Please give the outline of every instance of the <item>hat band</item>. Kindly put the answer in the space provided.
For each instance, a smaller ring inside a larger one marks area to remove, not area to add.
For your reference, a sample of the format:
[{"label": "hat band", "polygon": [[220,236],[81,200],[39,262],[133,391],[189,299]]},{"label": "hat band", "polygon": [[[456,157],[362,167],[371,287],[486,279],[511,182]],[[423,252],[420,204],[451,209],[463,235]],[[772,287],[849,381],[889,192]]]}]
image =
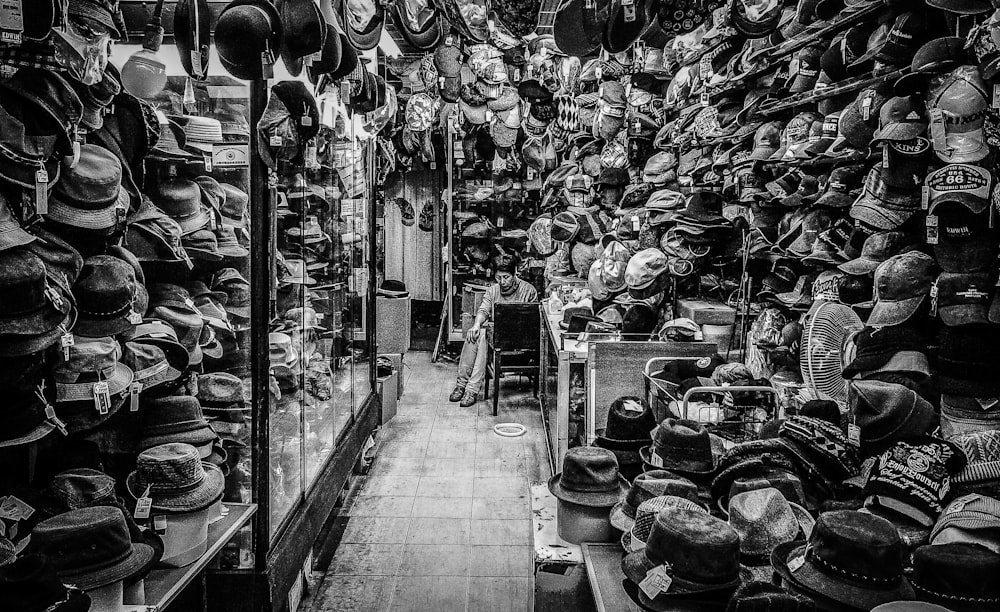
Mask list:
[{"label": "hat band", "polygon": [[931,590],[917,584],[911,581],[911,585],[917,590],[937,598],[952,601],[966,603],[1000,603],[1000,598],[979,598],[942,593]]},{"label": "hat band", "polygon": [[156,363],[144,369],[134,371],[134,379],[141,381],[151,378],[167,370],[169,366],[168,362],[164,360]]},{"label": "hat band", "polygon": [[164,496],[187,493],[196,490],[203,484],[207,477],[203,467],[200,471],[195,472],[191,481],[183,484],[169,483],[158,483],[151,481],[148,484],[150,488],[151,494],[158,494]]},{"label": "hat band", "polygon": [[902,577],[902,575],[886,578],[870,576],[853,572],[829,562],[816,554],[815,548],[811,546],[807,546],[806,558],[812,563],[818,566],[821,570],[825,569],[839,576],[864,583],[871,583],[888,586],[892,586],[898,584]]},{"label": "hat band", "polygon": [[88,310],[78,305],[78,310],[81,315],[86,315],[86,318],[109,319],[115,319],[128,313],[132,310],[134,302],[130,301],[120,307],[112,311],[105,312]]}]

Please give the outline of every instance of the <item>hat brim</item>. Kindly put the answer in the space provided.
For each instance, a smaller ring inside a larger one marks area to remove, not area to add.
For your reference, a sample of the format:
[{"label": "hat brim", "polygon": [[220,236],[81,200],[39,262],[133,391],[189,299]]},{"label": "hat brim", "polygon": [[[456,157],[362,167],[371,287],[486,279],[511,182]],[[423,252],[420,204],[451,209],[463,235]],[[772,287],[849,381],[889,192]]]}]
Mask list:
[{"label": "hat brim", "polygon": [[925,134],[928,127],[926,123],[906,122],[899,122],[890,124],[875,132],[872,139],[871,143],[877,143],[881,141],[906,141],[914,139]]},{"label": "hat brim", "polygon": [[914,315],[926,297],[922,295],[915,297],[895,301],[881,300],[876,302],[868,319],[867,325],[872,326],[883,326],[900,325],[906,321]]},{"label": "hat brim", "polygon": [[610,524],[617,530],[627,533],[631,530],[635,522],[635,518],[627,515],[624,510],[624,501],[620,501],[612,507],[609,517]]},{"label": "hat brim", "polygon": [[582,506],[598,508],[610,508],[617,504],[627,492],[630,486],[624,478],[619,477],[618,488],[614,490],[594,492],[584,492],[567,489],[561,483],[561,472],[548,480],[548,489],[557,499]]},{"label": "hat brim", "polygon": [[216,433],[206,421],[204,425],[185,431],[166,433],[148,434],[144,431],[138,442],[137,447],[140,452],[161,444],[176,443],[185,443],[194,446],[200,446],[214,441],[219,437]]},{"label": "hat brim", "polygon": [[[202,465],[205,472],[205,480],[194,489],[169,496],[154,496],[152,509],[160,511],[181,513],[198,511],[207,508],[220,499],[224,491],[225,485],[225,476],[220,468],[213,464],[202,461]],[[129,493],[134,499],[138,499],[146,489],[146,483],[140,479],[137,471],[133,471],[126,479],[126,487]]]},{"label": "hat brim", "polygon": [[77,574],[58,572],[59,578],[65,583],[81,589],[85,591],[100,588],[121,581],[148,570],[151,564],[155,563],[156,552],[153,547],[145,543],[132,543],[132,549],[129,555],[121,561],[111,566],[96,571]]},{"label": "hat brim", "polygon": [[894,207],[891,208],[885,205],[886,203],[868,194],[864,195],[853,203],[849,213],[851,217],[879,230],[893,230],[898,228],[917,212],[917,209],[902,209]]},{"label": "hat brim", "polygon": [[807,545],[795,542],[780,545],[772,552],[771,559],[773,569],[780,575],[782,579],[809,592],[817,593],[827,599],[859,609],[869,610],[884,603],[913,600],[915,596],[913,589],[905,577],[901,577],[899,585],[890,589],[876,589],[841,580],[835,576],[822,573],[811,563],[806,561],[793,573],[788,566],[788,561],[791,557],[804,554]]},{"label": "hat brim", "polygon": [[98,338],[114,336],[121,334],[134,328],[133,324],[123,317],[112,319],[89,319],[81,315],[78,319],[76,324],[73,328],[73,333],[79,336],[90,338]]},{"label": "hat brim", "polygon": [[50,420],[44,420],[27,433],[15,438],[0,440],[0,448],[4,448],[32,443],[43,438],[56,429],[55,426]]},{"label": "hat brim", "polygon": [[[683,600],[685,595],[692,595],[721,594],[735,590],[749,575],[741,569],[740,573],[734,580],[720,584],[704,584],[688,581],[674,576],[670,586],[670,592],[657,597],[657,599],[671,600],[678,599]],[[656,564],[647,557],[644,549],[627,553],[622,559],[620,566],[627,579],[636,585],[646,578],[647,572],[663,564]],[[673,610],[668,606],[660,606],[660,610]]]},{"label": "hat brim", "polygon": [[845,262],[838,265],[838,269],[849,275],[856,276],[865,276],[873,273],[881,262],[868,259],[862,257]]}]

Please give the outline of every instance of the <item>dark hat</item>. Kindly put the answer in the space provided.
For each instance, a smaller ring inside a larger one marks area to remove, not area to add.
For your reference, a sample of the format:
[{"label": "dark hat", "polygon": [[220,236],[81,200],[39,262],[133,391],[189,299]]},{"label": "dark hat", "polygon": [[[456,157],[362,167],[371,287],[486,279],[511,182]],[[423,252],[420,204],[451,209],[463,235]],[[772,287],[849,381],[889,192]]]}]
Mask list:
[{"label": "dark hat", "polygon": [[936,265],[932,257],[918,251],[911,251],[890,258],[878,266],[875,271],[875,304],[868,320],[868,325],[875,326],[900,325],[914,315],[926,296],[930,294],[935,276]]},{"label": "dark hat", "polygon": [[249,319],[250,315],[250,285],[235,268],[223,268],[214,275],[212,281],[212,289],[226,293],[228,297],[225,307],[229,314]]},{"label": "dark hat", "polygon": [[140,342],[126,342],[123,349],[122,363],[134,372],[133,382],[138,384],[139,391],[147,391],[178,380],[181,375],[181,371],[171,365],[162,347]]},{"label": "dark hat", "polygon": [[937,312],[944,324],[948,326],[954,326],[990,322],[988,316],[993,296],[995,283],[990,274],[984,273],[955,273],[943,272],[938,277],[932,290],[932,295],[936,296]]},{"label": "dark hat", "polygon": [[39,395],[40,391],[38,393],[32,392],[9,392],[4,417],[5,428],[0,436],[0,448],[4,448],[32,443],[41,439],[57,429],[64,433],[68,433],[65,425],[56,415],[47,398]]},{"label": "dark hat", "polygon": [[643,550],[626,554],[621,563],[623,572],[628,580],[635,584],[645,582],[649,573],[662,570],[667,579],[652,588],[641,589],[640,600],[644,607],[659,610],[669,610],[671,605],[697,595],[708,596],[713,594],[726,598],[745,580],[739,562],[739,536],[727,523],[700,510],[668,505],[657,514]]},{"label": "dark hat", "polygon": [[551,478],[548,483],[549,490],[560,500],[584,506],[609,508],[615,505],[626,492],[628,484],[620,475],[616,457],[611,451],[603,448],[585,446],[572,448],[564,455],[562,471]]},{"label": "dark hat", "polygon": [[130,330],[142,319],[137,302],[137,281],[134,269],[127,263],[117,257],[106,255],[98,255],[86,259],[82,270],[73,289],[73,294],[76,300],[79,316],[73,332],[79,335],[89,337],[113,336]]},{"label": "dark hat", "polygon": [[343,55],[343,49],[341,35],[332,24],[325,24],[326,32],[323,38],[323,44],[319,58],[313,59],[312,63],[306,67],[307,76],[313,84],[317,83],[320,75],[328,74],[339,69]]},{"label": "dark hat", "polygon": [[0,333],[6,341],[16,342],[9,355],[20,355],[44,349],[70,328],[77,316],[74,300],[69,292],[47,274],[46,262],[25,247],[0,251],[0,282],[5,287],[4,296],[0,303]]},{"label": "dark hat", "polygon": [[86,590],[96,589],[119,581],[126,580],[148,569],[155,555],[154,548],[146,543],[133,543],[122,509],[111,506],[95,506],[68,511],[40,522],[34,528],[27,552],[47,555],[59,577],[64,583]]},{"label": "dark hat", "polygon": [[150,197],[154,204],[172,219],[177,222],[182,231],[182,235],[186,235],[208,226],[211,220],[210,212],[201,202],[201,190],[195,182],[188,179],[175,178],[160,182],[150,192]]},{"label": "dark hat", "polygon": [[276,83],[271,87],[271,91],[285,106],[288,111],[293,124],[302,142],[308,141],[319,133],[320,119],[315,98],[308,90],[302,81],[289,80]]},{"label": "dark hat", "polygon": [[895,526],[885,519],[869,514],[847,510],[825,512],[819,516],[806,545],[790,543],[777,547],[771,555],[772,566],[787,585],[827,605],[833,604],[854,609],[868,610],[882,603],[914,599],[913,589],[903,575],[905,549]]},{"label": "dark hat", "polygon": [[647,25],[647,19],[648,15],[645,0],[623,2],[622,0],[612,0],[605,32],[603,39],[603,47],[612,53],[619,53],[626,50],[641,36]]},{"label": "dark hat", "polygon": [[[419,4],[416,0],[397,0],[391,4],[391,16],[398,32],[402,35],[404,39],[416,48],[423,51],[432,51],[450,30],[450,26],[442,11],[435,6]],[[408,5],[412,5],[412,9],[408,9]]]},{"label": "dark hat", "polygon": [[925,135],[927,129],[926,110],[922,100],[915,96],[891,97],[879,110],[879,116],[878,129],[873,133],[872,141],[889,140],[896,140],[907,141]]},{"label": "dark hat", "polygon": [[867,497],[866,506],[882,508],[912,520],[926,527],[932,526],[943,510],[944,503],[951,489],[950,477],[965,467],[967,459],[964,453],[952,443],[926,436],[915,436],[906,441],[898,441],[877,458],[863,491]]},{"label": "dark hat", "polygon": [[210,57],[209,50],[211,42],[211,13],[207,0],[180,0],[175,7],[173,26],[174,41],[177,46],[182,65],[188,75],[198,80],[204,79],[208,75]]},{"label": "dark hat", "polygon": [[203,445],[213,441],[218,437],[204,417],[201,406],[197,398],[188,396],[169,396],[171,397],[149,399],[141,412],[141,426],[138,447],[143,450],[166,443],[183,443],[195,445]]},{"label": "dark hat", "polygon": [[290,74],[297,76],[301,73],[304,58],[325,50],[326,38],[332,29],[326,22],[315,0],[277,0],[276,7],[281,17],[283,28],[280,56]]},{"label": "dark hat", "polygon": [[820,419],[796,415],[784,420],[779,429],[779,441],[795,454],[798,460],[814,474],[821,485],[828,483],[839,483],[858,474],[860,465],[855,449],[849,442],[845,433],[839,427]]},{"label": "dark hat", "polygon": [[643,447],[640,451],[643,462],[654,468],[671,470],[685,476],[704,476],[712,473],[716,469],[717,461],[712,451],[712,446],[708,431],[703,424],[685,419],[667,418],[655,428],[652,434],[653,440],[651,445]]},{"label": "dark hat", "polygon": [[40,554],[27,554],[9,564],[0,567],[0,598],[10,609],[25,612],[89,612],[91,604],[90,597],[78,588],[65,586],[56,573],[49,559]]},{"label": "dark hat", "polygon": [[894,93],[898,96],[920,94],[925,90],[933,75],[947,72],[967,62],[969,58],[965,48],[965,39],[957,37],[942,37],[924,43],[913,55],[910,66],[910,72],[897,80],[894,86]]},{"label": "dark hat", "polygon": [[47,219],[67,227],[84,229],[103,235],[110,235],[123,228],[130,201],[129,193],[121,187],[122,169],[120,160],[108,150],[97,145],[85,144],[80,147],[80,158],[76,165],[64,172],[56,185],[50,198]]},{"label": "dark hat", "polygon": [[637,509],[645,502],[656,497],[669,496],[681,497],[698,504],[698,488],[693,482],[681,476],[665,470],[650,470],[637,475],[625,496],[612,508],[609,521],[617,529],[626,532],[631,531],[637,517]]},{"label": "dark hat", "polygon": [[860,255],[852,260],[838,265],[839,269],[848,274],[862,276],[872,274],[881,263],[894,256],[902,253],[915,247],[915,240],[908,233],[896,231],[876,232],[866,238]]},{"label": "dark hat", "polygon": [[777,29],[783,14],[783,4],[776,0],[769,0],[761,6],[757,6],[744,0],[739,0],[732,3],[730,17],[730,24],[741,34],[752,39],[760,39],[768,36]]},{"label": "dark hat", "polygon": [[1000,556],[987,548],[973,543],[951,543],[919,546],[913,553],[913,572],[911,580],[914,589],[920,600],[939,604],[955,612],[985,612],[1000,606],[1000,586],[993,577],[1000,568]]},{"label": "dark hat", "polygon": [[121,345],[111,337],[89,338],[74,336],[73,344],[69,348],[69,357],[54,366],[53,373],[56,389],[57,412],[66,423],[66,428],[73,433],[90,430],[105,422],[114,415],[123,404],[134,378],[133,371],[121,362]]},{"label": "dark hat", "polygon": [[[595,445],[615,451],[633,451],[638,452],[639,448],[648,444],[649,433],[657,425],[649,407],[645,401],[637,397],[618,397],[610,406],[607,419],[607,425],[595,441]],[[637,453],[633,462],[639,462]],[[618,461],[621,463],[621,454]]]},{"label": "dark hat", "polygon": [[213,464],[202,461],[196,448],[186,443],[166,443],[141,451],[136,460],[136,469],[126,478],[126,487],[133,500],[148,495],[152,500],[152,509],[156,511],[182,513],[199,511],[209,507],[221,498],[225,485],[225,479],[221,470]]},{"label": "dark hat", "polygon": [[342,0],[337,14],[344,30],[353,47],[363,51],[373,49],[379,44],[385,19],[384,9],[382,3],[375,0],[366,0],[362,2],[350,2]]},{"label": "dark hat", "polygon": [[190,364],[190,357],[187,349],[179,342],[177,334],[173,327],[164,321],[156,319],[146,319],[136,327],[133,336],[129,344],[140,344],[160,348],[168,362],[169,367],[180,372],[186,371]]},{"label": "dark hat", "polygon": [[259,79],[264,76],[264,67],[272,66],[281,48],[283,28],[279,11],[267,0],[233,0],[221,12],[215,27],[214,37],[217,50],[224,68],[233,76],[239,79],[250,80]]},{"label": "dark hat", "polygon": [[376,294],[387,297],[405,297],[409,295],[404,282],[397,280],[388,279],[381,282]]},{"label": "dark hat", "polygon": [[996,347],[1000,341],[1000,329],[995,325],[973,324],[964,326],[950,327],[946,326],[941,330],[937,372],[934,377],[937,389],[943,393],[976,397],[993,397],[1000,396],[1000,360],[995,359]]},{"label": "dark hat", "polygon": [[915,392],[902,385],[874,380],[858,380],[847,382],[847,399],[849,411],[860,430],[860,451],[862,458],[883,453],[898,441],[926,435],[936,424],[936,416],[933,406]]},{"label": "dark hat", "polygon": [[799,50],[793,55],[792,60],[795,70],[790,76],[788,87],[789,93],[796,94],[812,90],[815,86],[820,74],[820,62],[825,49],[822,45],[809,45]]},{"label": "dark hat", "polygon": [[992,8],[991,3],[984,0],[928,0],[927,4],[932,7],[960,15],[975,15],[989,12]]},{"label": "dark hat", "polygon": [[898,353],[926,352],[927,338],[918,328],[904,325],[894,325],[883,327],[866,327],[852,338],[855,346],[853,360],[844,367],[843,376],[848,379],[859,377],[865,373],[881,369]]}]

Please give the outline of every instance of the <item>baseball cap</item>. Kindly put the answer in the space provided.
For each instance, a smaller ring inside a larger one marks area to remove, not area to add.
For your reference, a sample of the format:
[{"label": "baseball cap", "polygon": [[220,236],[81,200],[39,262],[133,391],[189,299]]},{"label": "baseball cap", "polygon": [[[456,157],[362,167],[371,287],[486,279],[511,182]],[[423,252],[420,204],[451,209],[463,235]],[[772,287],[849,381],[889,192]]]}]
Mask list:
[{"label": "baseball cap", "polygon": [[932,76],[949,71],[965,63],[969,59],[965,47],[966,39],[958,37],[941,37],[924,43],[914,54],[910,64],[910,72],[898,79],[894,85],[894,93],[898,96],[912,95],[924,92]]},{"label": "baseball cap", "polygon": [[572,213],[565,211],[557,214],[554,218],[550,227],[550,235],[553,240],[559,242],[569,242],[580,232],[580,223],[578,218]]},{"label": "baseball cap", "polygon": [[930,132],[932,142],[936,155],[947,163],[968,163],[982,160],[990,153],[983,129],[986,113],[990,103],[990,96],[987,92],[987,86],[976,66],[960,66],[946,75],[941,83],[928,92],[927,99],[928,115],[931,121]]},{"label": "baseball cap", "polygon": [[883,162],[881,172],[881,177],[884,183],[890,187],[898,189],[911,190],[918,189],[923,183],[926,174],[931,146],[929,140],[923,137],[918,137],[910,140],[900,141],[893,140],[882,142]]},{"label": "baseball cap", "polygon": [[810,144],[809,137],[814,125],[819,124],[821,128],[823,117],[814,112],[805,112],[797,115],[790,120],[786,128],[787,140],[787,149],[780,159],[789,160],[799,157]]},{"label": "baseball cap", "polygon": [[935,214],[938,205],[947,202],[956,202],[961,204],[974,214],[982,213],[988,208],[993,184],[993,177],[989,170],[981,167],[967,164],[949,164],[929,174],[926,179],[926,183],[929,193],[929,209],[928,214]]},{"label": "baseball cap", "polygon": [[907,233],[896,231],[887,231],[872,234],[865,240],[861,253],[857,258],[839,265],[838,268],[845,273],[856,276],[864,276],[873,273],[878,266],[889,258],[915,248],[914,239]]},{"label": "baseball cap", "polygon": [[840,166],[832,170],[822,192],[815,202],[816,206],[824,206],[838,208],[849,207],[856,198],[862,187],[865,174],[864,166],[853,164]]},{"label": "baseball cap", "polygon": [[819,139],[811,142],[804,152],[807,156],[813,157],[818,155],[827,151],[837,138],[841,111],[838,110],[825,116],[821,125],[821,131]]},{"label": "baseball cap", "polygon": [[884,140],[900,140],[907,141],[924,135],[928,125],[925,118],[925,109],[923,103],[915,96],[898,96],[890,99],[880,108],[878,128],[873,135],[872,142]]},{"label": "baseball cap", "polygon": [[750,154],[749,159],[754,160],[765,160],[773,156],[780,149],[780,141],[783,127],[781,123],[777,122],[767,122],[760,126],[755,134],[753,142],[753,147]]},{"label": "baseball cap", "polygon": [[933,258],[919,251],[911,251],[890,258],[876,268],[874,277],[875,303],[867,323],[868,326],[886,326],[902,324],[915,314],[926,296],[930,294],[935,277],[936,264]]},{"label": "baseball cap", "polygon": [[920,191],[905,191],[892,188],[885,184],[877,167],[873,167],[869,172],[861,195],[854,203],[849,211],[851,217],[879,230],[890,230],[898,228],[917,212],[920,207]]},{"label": "baseball cap", "polygon": [[879,122],[881,109],[889,99],[882,90],[869,88],[860,92],[857,98],[842,111],[838,127],[839,132],[837,140],[828,148],[828,154],[836,152],[846,145],[859,149],[865,149],[869,146]]},{"label": "baseball cap", "polygon": [[978,323],[989,323],[988,317],[994,285],[988,273],[953,273],[943,272],[937,278],[930,292],[937,306],[937,312],[944,324],[948,326],[954,326]]},{"label": "baseball cap", "polygon": [[631,296],[637,299],[645,299],[662,291],[665,287],[665,283],[669,280],[667,256],[658,248],[648,248],[640,251],[631,257],[626,267],[625,274],[625,281]]},{"label": "baseball cap", "polygon": [[910,58],[921,44],[926,41],[932,29],[932,14],[928,11],[908,11],[898,14],[887,33],[884,41],[880,47],[874,50],[871,57],[881,62],[894,65],[904,63]]},{"label": "baseball cap", "polygon": [[818,79],[821,68],[821,59],[825,49],[818,45],[809,45],[795,52],[789,64],[790,77],[788,83],[788,91],[793,94],[806,92],[813,89]]}]

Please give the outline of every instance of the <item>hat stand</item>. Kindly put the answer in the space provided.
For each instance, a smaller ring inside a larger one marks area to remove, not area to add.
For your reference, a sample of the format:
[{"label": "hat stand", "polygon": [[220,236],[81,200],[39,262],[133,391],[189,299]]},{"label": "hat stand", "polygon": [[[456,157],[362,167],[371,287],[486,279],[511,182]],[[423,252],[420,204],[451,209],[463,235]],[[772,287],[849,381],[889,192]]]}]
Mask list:
[{"label": "hat stand", "polygon": [[124,590],[122,581],[118,581],[105,586],[87,591],[87,594],[91,600],[90,612],[124,612]]},{"label": "hat stand", "polygon": [[144,580],[140,580],[123,589],[123,602],[125,606],[142,606],[146,604],[146,597],[145,593]]},{"label": "hat stand", "polygon": [[609,521],[609,515],[610,509],[606,507],[590,507],[557,500],[557,532],[559,537],[569,543],[576,544],[583,542],[614,542],[616,533]]},{"label": "hat stand", "polygon": [[[164,545],[164,552],[161,560],[161,564],[173,567],[184,567],[194,562],[206,552],[210,508],[193,512],[157,516],[154,520],[158,532],[162,537]],[[158,529],[162,524],[163,530]]]}]

